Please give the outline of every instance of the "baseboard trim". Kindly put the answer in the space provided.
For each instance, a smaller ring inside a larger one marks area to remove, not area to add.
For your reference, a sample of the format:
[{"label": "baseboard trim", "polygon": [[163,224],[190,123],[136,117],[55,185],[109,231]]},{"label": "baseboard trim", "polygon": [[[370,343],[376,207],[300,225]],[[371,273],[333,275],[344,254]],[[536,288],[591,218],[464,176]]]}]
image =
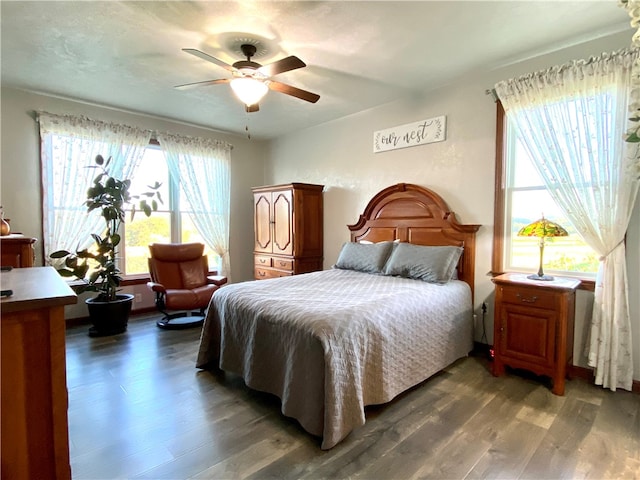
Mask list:
[{"label": "baseboard trim", "polygon": [[[594,375],[593,374],[593,369],[589,367],[584,367],[572,365],[568,369],[568,376],[570,377],[582,379],[589,383],[593,384]],[[474,347],[470,355],[481,356],[485,356],[491,360],[492,358],[492,345],[490,345],[478,342],[474,342]],[[631,392],[638,394],[640,394],[640,380],[633,380]]]},{"label": "baseboard trim", "polygon": [[[570,377],[579,378],[591,383],[593,383],[594,376],[592,368],[588,367],[584,367],[572,365],[568,368],[568,373]],[[633,380],[632,385],[632,393],[640,394],[640,380]]]},{"label": "baseboard trim", "polygon": [[475,356],[485,356],[491,360],[492,358],[492,346],[490,345],[478,342],[474,342],[473,350],[471,351],[470,355]]},{"label": "baseboard trim", "polygon": [[[90,325],[91,323],[89,316],[66,319],[65,322],[66,328],[76,327],[86,325]],[[131,315],[143,314],[147,313],[158,312],[159,316],[161,313],[154,307],[144,307],[146,308],[134,309],[131,311]]]}]

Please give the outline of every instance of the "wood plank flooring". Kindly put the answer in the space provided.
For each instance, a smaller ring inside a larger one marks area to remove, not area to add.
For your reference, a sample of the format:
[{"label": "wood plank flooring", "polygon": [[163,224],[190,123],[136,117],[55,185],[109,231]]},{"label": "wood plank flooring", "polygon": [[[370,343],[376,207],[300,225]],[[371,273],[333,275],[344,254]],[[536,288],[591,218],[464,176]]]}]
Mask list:
[{"label": "wood plank flooring", "polygon": [[619,391],[615,393],[591,385],[579,379],[568,381],[564,397],[553,396],[544,380],[517,371],[494,379],[484,358],[470,357],[460,361],[386,405],[367,408],[367,422],[330,451],[320,451],[318,439],[306,433],[295,421],[281,416],[278,398],[247,389],[238,377],[196,370],[194,366],[200,330],[164,331],[157,328],[153,315],[131,319],[128,332],[112,337],[88,338],[86,325],[67,329],[67,367],[69,399],[70,453],[74,479],[220,479],[229,478],[282,479],[323,478],[386,479],[469,479],[492,478],[521,479],[627,479],[640,478],[640,395]]}]

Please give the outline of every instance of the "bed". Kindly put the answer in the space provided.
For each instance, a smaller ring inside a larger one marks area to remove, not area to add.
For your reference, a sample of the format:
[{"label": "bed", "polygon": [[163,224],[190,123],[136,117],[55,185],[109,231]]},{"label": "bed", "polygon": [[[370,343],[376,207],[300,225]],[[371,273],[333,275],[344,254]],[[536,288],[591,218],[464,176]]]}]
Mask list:
[{"label": "bed", "polygon": [[241,376],[248,387],[279,396],[283,415],[296,419],[306,431],[322,438],[321,449],[332,448],[365,421],[365,406],[386,403],[469,353],[473,343],[473,287],[476,225],[461,224],[439,195],[423,187],[403,183],[388,187],[373,197],[355,225],[349,225],[351,242],[345,243],[333,269],[300,275],[227,285],[214,294],[205,317],[196,366],[203,369],[218,368]]}]

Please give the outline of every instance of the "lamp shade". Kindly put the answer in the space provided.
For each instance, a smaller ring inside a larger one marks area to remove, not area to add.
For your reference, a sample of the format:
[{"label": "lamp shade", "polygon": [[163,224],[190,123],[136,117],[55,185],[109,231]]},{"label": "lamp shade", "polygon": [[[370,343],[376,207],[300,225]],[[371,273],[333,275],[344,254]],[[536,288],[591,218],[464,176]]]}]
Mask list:
[{"label": "lamp shade", "polygon": [[264,82],[248,77],[234,78],[230,83],[231,87],[235,94],[245,105],[250,106],[259,102],[268,91],[268,87]]},{"label": "lamp shade", "polygon": [[527,225],[519,230],[518,236],[553,237],[568,236],[568,232],[561,226],[542,217],[534,222]]},{"label": "lamp shade", "polygon": [[544,218],[544,215],[543,217],[527,225],[519,230],[518,236],[535,237],[539,237],[539,245],[540,253],[538,274],[529,275],[527,278],[540,281],[553,281],[553,276],[545,275],[543,271],[543,258],[545,242],[545,238],[554,237],[569,236],[568,232],[561,226]]}]

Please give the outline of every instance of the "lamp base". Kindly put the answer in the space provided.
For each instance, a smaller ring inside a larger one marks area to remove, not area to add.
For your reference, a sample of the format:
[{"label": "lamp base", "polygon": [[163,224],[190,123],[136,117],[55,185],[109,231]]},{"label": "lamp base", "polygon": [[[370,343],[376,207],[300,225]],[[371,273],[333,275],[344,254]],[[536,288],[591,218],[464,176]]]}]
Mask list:
[{"label": "lamp base", "polygon": [[553,281],[555,277],[548,275],[544,275],[532,274],[527,276],[528,279],[539,281]]}]

